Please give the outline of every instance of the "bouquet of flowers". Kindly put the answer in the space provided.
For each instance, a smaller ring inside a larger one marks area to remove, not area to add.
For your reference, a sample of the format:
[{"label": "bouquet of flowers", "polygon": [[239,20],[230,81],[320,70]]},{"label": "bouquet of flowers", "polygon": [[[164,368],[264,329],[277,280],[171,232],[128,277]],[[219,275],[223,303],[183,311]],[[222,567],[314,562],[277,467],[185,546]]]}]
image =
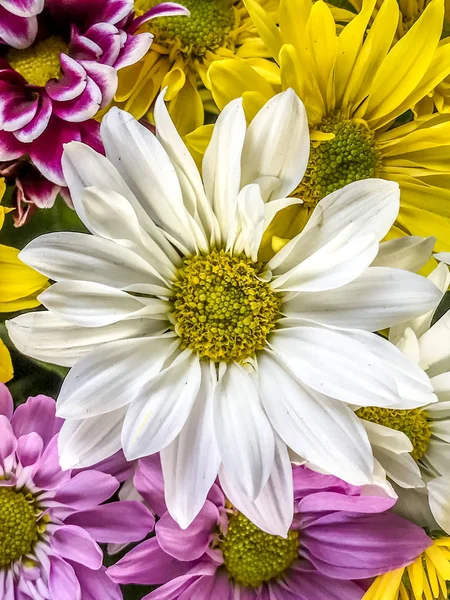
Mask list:
[{"label": "bouquet of flowers", "polygon": [[185,0],[180,4],[155,0],[0,0],[0,593],[0,600],[447,600],[450,596],[450,205],[450,7],[442,0]]}]

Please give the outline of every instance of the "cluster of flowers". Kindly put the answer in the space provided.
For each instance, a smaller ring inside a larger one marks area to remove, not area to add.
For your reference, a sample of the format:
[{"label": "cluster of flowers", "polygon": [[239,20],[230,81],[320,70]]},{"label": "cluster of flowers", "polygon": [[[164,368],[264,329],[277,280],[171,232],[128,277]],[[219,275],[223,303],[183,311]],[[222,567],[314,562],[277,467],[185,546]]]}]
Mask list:
[{"label": "cluster of flowers", "polygon": [[[60,194],[75,215],[77,232],[51,227],[19,249],[0,244],[0,311],[5,315],[0,355],[0,600],[447,600],[450,596],[450,274],[450,49],[444,0],[352,0],[344,8],[316,0],[184,0],[183,5],[149,0],[0,0],[0,167],[1,183],[0,230],[9,243],[21,231],[29,232]],[[57,398],[23,396],[21,384],[51,371],[59,381]]]}]

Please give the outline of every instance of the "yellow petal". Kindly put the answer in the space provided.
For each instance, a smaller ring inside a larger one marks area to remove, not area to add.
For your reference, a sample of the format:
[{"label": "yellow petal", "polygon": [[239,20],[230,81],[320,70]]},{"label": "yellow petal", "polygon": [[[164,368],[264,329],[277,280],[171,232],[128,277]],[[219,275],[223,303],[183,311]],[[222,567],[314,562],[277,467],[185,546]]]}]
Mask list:
[{"label": "yellow petal", "polygon": [[413,91],[428,69],[441,35],[444,10],[443,0],[432,0],[423,13],[409,31],[391,50],[379,68],[375,76],[370,90],[370,94],[365,116],[367,121],[378,119],[391,112]]},{"label": "yellow petal", "polygon": [[13,367],[11,359],[9,352],[7,348],[0,338],[0,382],[5,383],[9,381],[13,378]]},{"label": "yellow petal", "polygon": [[281,86],[281,79],[280,68],[276,63],[260,58],[247,59],[246,63],[252,67],[257,73],[273,86]]},{"label": "yellow petal", "polygon": [[433,545],[426,550],[425,549],[425,554],[433,563],[436,569],[445,580],[450,580],[450,564],[448,560],[444,555],[439,547]]},{"label": "yellow petal", "polygon": [[413,563],[407,566],[407,570],[413,591],[416,598],[420,598],[422,595],[424,587],[424,574],[422,562],[422,558],[420,555]]},{"label": "yellow petal", "polygon": [[300,51],[300,46],[305,36],[306,25],[310,15],[313,4],[311,0],[281,0],[279,12],[279,26],[283,44],[291,44],[295,47],[297,51]]},{"label": "yellow petal", "polygon": [[437,241],[435,247],[435,252],[450,251],[450,238],[449,234],[450,228],[449,220],[445,218],[423,209],[407,206],[401,206],[400,212],[397,218],[397,222],[403,227],[407,229],[411,235],[421,236],[426,237],[431,235],[436,237]]},{"label": "yellow petal", "polygon": [[399,590],[404,569],[401,568],[385,574],[378,577],[363,597],[363,600],[397,600],[399,595]]},{"label": "yellow petal", "polygon": [[163,90],[166,86],[168,88],[165,97],[166,101],[172,100],[180,91],[184,86],[186,82],[186,76],[182,65],[176,66],[174,65],[170,71],[166,74],[162,82],[161,87]]},{"label": "yellow petal", "polygon": [[439,597],[439,585],[436,570],[433,563],[429,557],[425,554],[425,559],[427,570],[428,580],[430,584],[431,589],[435,598]]},{"label": "yellow petal", "polygon": [[187,134],[193,131],[197,128],[203,125],[204,118],[203,103],[197,89],[196,83],[189,77],[186,81],[184,86],[169,104],[169,113],[177,129],[182,136]]},{"label": "yellow petal", "polygon": [[47,286],[47,279],[23,263],[18,258],[19,251],[8,246],[0,245],[0,311],[7,312],[3,307],[7,306],[7,310],[19,310],[39,305],[36,296]]},{"label": "yellow petal", "polygon": [[276,93],[270,84],[250,66],[245,61],[226,59],[219,61],[214,61],[211,65],[208,71],[208,77],[210,81],[210,86],[214,100],[221,111],[231,100],[241,97],[245,91],[259,92],[264,97],[268,100]]},{"label": "yellow petal", "polygon": [[259,3],[254,0],[244,0],[244,3],[255,25],[261,38],[264,42],[272,56],[277,61],[279,51],[282,45],[281,36],[276,24],[272,20],[270,16]]},{"label": "yellow petal", "polygon": [[164,58],[157,61],[151,71],[139,81],[138,86],[134,89],[132,94],[124,106],[124,109],[132,114],[135,118],[140,119],[147,113],[161,88],[161,84],[170,67],[170,62]]}]

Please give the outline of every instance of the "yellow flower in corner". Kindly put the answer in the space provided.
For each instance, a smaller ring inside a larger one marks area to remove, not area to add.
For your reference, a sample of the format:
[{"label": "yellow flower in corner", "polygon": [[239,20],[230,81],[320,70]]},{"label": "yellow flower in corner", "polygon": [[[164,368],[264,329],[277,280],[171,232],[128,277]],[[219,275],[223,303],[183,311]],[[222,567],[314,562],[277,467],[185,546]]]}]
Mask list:
[{"label": "yellow flower in corner", "polygon": [[[48,279],[23,263],[18,258],[19,250],[5,245],[0,244],[0,313],[13,312],[36,307],[41,303],[36,298],[42,291],[48,287]],[[0,382],[4,383],[10,380],[13,375],[12,362],[8,351],[4,343],[0,339]],[[11,209],[4,207],[0,204],[0,229],[3,227],[5,216]],[[0,203],[6,188],[4,180],[0,178]]]},{"label": "yellow flower in corner", "polygon": [[[118,90],[115,99],[120,106],[137,118],[142,118],[149,110],[161,88],[168,87],[166,99],[169,103],[169,112],[181,134],[185,134],[204,124],[204,107],[215,109],[208,91],[205,87],[207,70],[212,62],[228,58],[248,61],[257,69],[261,69],[269,79],[272,72],[277,76],[277,68],[261,58],[269,56],[268,52],[257,33],[242,0],[183,0],[182,4],[191,11],[191,17],[162,17],[149,22],[144,27],[155,36],[152,45],[146,56],[136,64],[120,71]],[[135,0],[135,9],[139,16],[163,0]],[[259,0],[273,19],[277,11],[279,0]]]},{"label": "yellow flower in corner", "polygon": [[[362,10],[338,33],[332,10],[321,0],[280,0],[279,27],[256,0],[244,0],[262,38],[279,67],[282,89],[293,88],[306,105],[311,133],[311,153],[307,173],[295,194],[305,202],[302,206],[290,208],[273,226],[272,235],[289,239],[303,227],[316,203],[328,193],[356,180],[378,176],[398,182],[401,188],[401,207],[397,226],[407,234],[438,237],[438,250],[450,250],[450,114],[427,114],[400,125],[397,120],[420,101],[450,74],[450,44],[440,44],[444,15],[444,0],[431,0],[417,20],[400,40],[394,44],[400,12],[397,0],[384,0],[375,15],[376,0],[363,0]],[[226,61],[214,62],[208,70],[209,84],[219,109],[236,97],[242,96],[248,119],[277,91],[270,81],[244,61]]]},{"label": "yellow flower in corner", "polygon": [[363,600],[447,600],[448,596],[447,583],[450,579],[450,537],[444,537],[434,540],[434,544],[430,547],[410,565],[404,568],[395,570],[378,577],[363,597]]}]

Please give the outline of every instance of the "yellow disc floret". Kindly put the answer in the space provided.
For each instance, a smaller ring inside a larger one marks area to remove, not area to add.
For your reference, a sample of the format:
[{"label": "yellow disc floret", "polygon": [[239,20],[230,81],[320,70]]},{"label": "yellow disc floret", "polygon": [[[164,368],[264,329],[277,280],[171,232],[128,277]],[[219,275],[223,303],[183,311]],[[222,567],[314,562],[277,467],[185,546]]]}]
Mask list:
[{"label": "yellow disc floret", "polygon": [[431,431],[426,411],[419,409],[400,410],[372,407],[364,407],[355,412],[360,418],[403,432],[410,440],[413,446],[413,450],[410,455],[417,461],[423,457],[428,448],[431,435]]},{"label": "yellow disc floret", "polygon": [[231,256],[223,251],[214,251],[205,256],[199,255],[187,259],[179,270],[174,285],[175,293],[173,299],[174,310],[172,315],[176,331],[182,340],[181,348],[189,348],[198,353],[201,358],[208,358],[216,362],[225,361],[243,361],[252,356],[256,351],[264,348],[268,334],[273,330],[280,311],[280,299],[270,287],[270,285],[259,278],[259,266],[245,256]]},{"label": "yellow disc floret", "polygon": [[68,52],[68,46],[59,36],[51,36],[34,44],[30,47],[22,50],[14,49],[10,49],[5,57],[13,69],[22,75],[28,84],[43,87],[51,79],[61,77],[60,58],[60,54]]},{"label": "yellow disc floret", "polygon": [[[295,196],[302,198],[305,203],[314,206],[324,197],[334,191],[339,189],[352,182],[377,176],[380,159],[379,153],[375,145],[373,134],[364,123],[353,120],[341,119],[339,115],[325,118],[313,131],[308,167],[302,182],[295,192]],[[320,134],[333,134],[331,139],[320,139]],[[314,141],[314,132],[320,132],[318,141]]]},{"label": "yellow disc floret", "polygon": [[36,522],[35,510],[35,506],[33,498],[30,494],[7,487],[0,487],[0,568],[6,567],[31,551],[38,538],[38,526]]},{"label": "yellow disc floret", "polygon": [[[146,27],[155,35],[155,43],[170,46],[175,44],[179,45],[182,52],[200,57],[204,56],[206,52],[216,50],[223,45],[227,36],[235,25],[235,15],[231,0],[183,0],[182,4],[192,13],[190,17],[179,16],[163,17],[150,21]],[[137,0],[134,5],[138,13],[143,13],[164,0]]]},{"label": "yellow disc floret", "polygon": [[261,584],[281,577],[292,564],[298,556],[299,539],[297,531],[289,531],[287,538],[271,535],[259,529],[240,513],[232,515],[229,520],[227,533],[220,545],[223,554],[224,564],[230,578],[236,583],[245,587],[254,588]]}]

